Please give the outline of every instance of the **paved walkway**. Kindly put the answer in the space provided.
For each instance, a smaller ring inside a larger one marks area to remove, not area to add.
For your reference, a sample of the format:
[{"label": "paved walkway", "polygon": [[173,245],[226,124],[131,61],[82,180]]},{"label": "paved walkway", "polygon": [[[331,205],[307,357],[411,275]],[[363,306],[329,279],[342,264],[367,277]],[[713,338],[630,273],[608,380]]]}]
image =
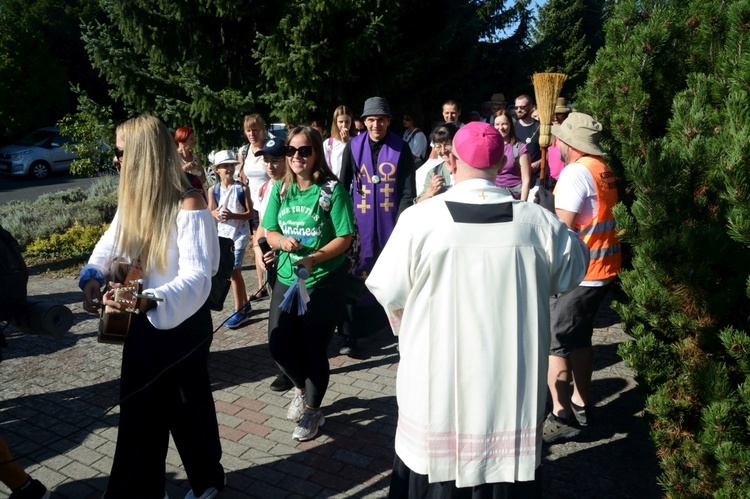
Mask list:
[{"label": "paved walkway", "polygon": [[[335,337],[330,347],[331,383],[323,407],[327,422],[316,440],[300,444],[290,438],[294,424],[284,418],[291,395],[272,392],[267,389],[276,371],[267,349],[266,334],[269,301],[259,303],[253,322],[238,330],[221,329],[215,334],[209,366],[220,427],[228,486],[221,498],[266,498],[383,497],[387,496],[397,412],[394,395],[398,358],[394,336],[371,337],[362,342],[368,356],[360,361],[337,355],[341,340]],[[5,359],[0,365],[0,430],[25,468],[53,491],[52,497],[77,499],[98,498],[105,487],[115,448],[118,410],[106,410],[116,403],[121,347],[96,342],[96,319],[82,310],[76,279],[53,279],[31,276],[28,296],[69,306],[74,314],[74,328],[61,339],[21,334],[9,327],[6,333],[10,347],[2,351]],[[592,390],[597,401],[596,424],[574,442],[546,447],[542,473],[545,498],[655,498],[661,495],[656,481],[659,471],[642,417],[642,403],[632,371],[625,367],[616,354],[617,345],[628,339],[608,305],[600,310],[595,337],[596,363]],[[182,498],[190,487],[173,445],[167,458],[168,493],[171,498]],[[245,271],[247,284],[253,283],[255,271],[249,268]],[[228,313],[214,313],[214,324],[223,321]],[[0,498],[9,493],[0,483]]]}]

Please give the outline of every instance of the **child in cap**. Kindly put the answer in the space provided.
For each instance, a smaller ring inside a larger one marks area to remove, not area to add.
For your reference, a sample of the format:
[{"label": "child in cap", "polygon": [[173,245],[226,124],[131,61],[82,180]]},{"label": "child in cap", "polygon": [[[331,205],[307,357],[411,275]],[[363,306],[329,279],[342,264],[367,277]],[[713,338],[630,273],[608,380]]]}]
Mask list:
[{"label": "child in cap", "polygon": [[[256,266],[262,270],[265,282],[249,300],[267,299],[273,286],[272,277],[275,273],[267,271],[266,265],[272,262],[274,258],[273,252],[264,254],[259,245],[258,240],[266,235],[266,231],[262,226],[262,221],[274,183],[285,176],[286,168],[286,163],[284,155],[284,141],[277,139],[271,139],[266,142],[263,148],[255,153],[258,156],[262,155],[265,170],[270,178],[259,188],[258,196],[259,202],[256,208],[259,215],[259,226],[257,231],[254,235],[254,250]],[[269,386],[272,391],[284,392],[290,390],[294,386],[292,382],[280,369],[276,376]]]},{"label": "child in cap", "polygon": [[241,272],[245,251],[251,236],[249,221],[253,216],[252,203],[248,187],[234,180],[234,174],[238,161],[236,154],[230,150],[222,150],[215,154],[213,167],[220,179],[212,188],[208,200],[209,208],[214,216],[218,221],[218,236],[230,238],[234,241],[235,260],[231,280],[231,284],[235,302],[235,313],[224,323],[228,328],[235,329],[249,322],[252,309],[247,297],[245,283]]},{"label": "child in cap", "polygon": [[[258,244],[258,241],[261,237],[265,237],[265,229],[262,228],[262,220],[268,201],[271,192],[271,188],[275,182],[283,177],[286,171],[286,163],[284,155],[284,141],[274,138],[267,141],[262,149],[253,153],[257,156],[262,156],[265,171],[270,178],[260,186],[258,193],[258,198],[259,202],[255,208],[259,216],[259,224],[258,229],[254,235],[254,249],[256,265],[263,270],[266,276],[264,259],[265,258]],[[268,287],[263,285],[267,283],[259,283],[258,291],[249,298],[252,301],[269,297],[269,290],[274,283],[270,282]],[[267,277],[263,280],[267,282]]]}]

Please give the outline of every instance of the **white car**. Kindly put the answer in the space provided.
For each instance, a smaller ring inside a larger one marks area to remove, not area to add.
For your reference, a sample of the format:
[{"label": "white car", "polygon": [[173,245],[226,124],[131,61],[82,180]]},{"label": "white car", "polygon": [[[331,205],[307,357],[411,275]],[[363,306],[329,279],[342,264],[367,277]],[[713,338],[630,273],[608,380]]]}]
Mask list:
[{"label": "white car", "polygon": [[42,179],[48,176],[51,172],[66,171],[70,169],[72,161],[78,157],[75,153],[67,150],[61,146],[70,142],[70,138],[60,135],[59,128],[55,127],[48,127],[39,129],[27,135],[10,145],[0,148],[0,174],[18,176],[31,176],[38,179]]}]

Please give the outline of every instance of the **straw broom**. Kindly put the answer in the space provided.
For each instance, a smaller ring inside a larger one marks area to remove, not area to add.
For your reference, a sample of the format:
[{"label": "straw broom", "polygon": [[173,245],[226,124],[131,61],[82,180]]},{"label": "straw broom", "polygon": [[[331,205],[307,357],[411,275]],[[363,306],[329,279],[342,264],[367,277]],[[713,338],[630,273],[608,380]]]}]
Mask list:
[{"label": "straw broom", "polygon": [[540,183],[544,184],[545,173],[547,166],[547,150],[552,142],[551,129],[556,101],[561,91],[563,84],[567,78],[567,74],[557,73],[535,73],[533,76],[533,83],[535,91],[535,96],[540,118],[539,135],[539,143],[541,150],[540,179]]}]

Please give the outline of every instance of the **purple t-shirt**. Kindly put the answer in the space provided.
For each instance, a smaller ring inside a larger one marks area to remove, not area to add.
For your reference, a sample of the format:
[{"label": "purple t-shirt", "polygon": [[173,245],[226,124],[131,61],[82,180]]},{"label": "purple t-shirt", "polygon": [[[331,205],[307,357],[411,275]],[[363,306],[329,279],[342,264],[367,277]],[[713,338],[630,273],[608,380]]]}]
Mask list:
[{"label": "purple t-shirt", "polygon": [[517,155],[514,155],[514,144],[506,143],[504,147],[504,152],[506,160],[503,166],[496,177],[496,185],[503,187],[514,187],[522,183],[522,179],[521,175],[520,166],[516,158],[520,158],[522,155],[527,153],[526,144],[517,141],[518,151]]}]

